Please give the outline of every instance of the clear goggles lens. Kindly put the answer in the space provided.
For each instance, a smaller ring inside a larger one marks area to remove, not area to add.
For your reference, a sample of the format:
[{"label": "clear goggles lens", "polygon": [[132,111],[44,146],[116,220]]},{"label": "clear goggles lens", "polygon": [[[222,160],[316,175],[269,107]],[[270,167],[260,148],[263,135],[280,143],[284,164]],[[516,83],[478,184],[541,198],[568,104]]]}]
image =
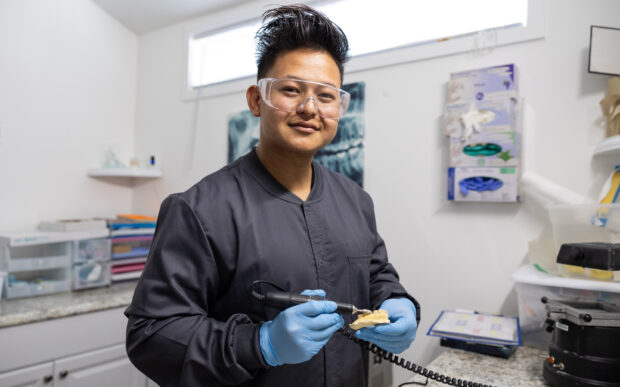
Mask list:
[{"label": "clear goggles lens", "polygon": [[280,78],[263,78],[258,81],[258,85],[261,96],[268,105],[276,109],[290,112],[294,112],[305,109],[309,106],[313,105],[316,112],[322,117],[332,119],[338,119],[345,114],[349,104],[350,98],[350,94],[343,90],[329,85],[317,82],[294,79]]}]

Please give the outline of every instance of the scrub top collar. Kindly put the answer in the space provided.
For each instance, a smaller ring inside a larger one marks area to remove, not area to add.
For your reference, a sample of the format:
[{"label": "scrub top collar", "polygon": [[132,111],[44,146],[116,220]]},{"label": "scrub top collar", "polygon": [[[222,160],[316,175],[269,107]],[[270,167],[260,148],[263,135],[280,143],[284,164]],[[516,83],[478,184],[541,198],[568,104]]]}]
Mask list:
[{"label": "scrub top collar", "polygon": [[254,148],[249,153],[240,160],[242,168],[248,170],[262,187],[268,192],[279,199],[296,204],[306,204],[320,200],[323,192],[323,172],[320,165],[312,160],[313,176],[313,181],[311,191],[306,201],[302,200],[277,181],[261,163],[256,153],[256,149]]}]

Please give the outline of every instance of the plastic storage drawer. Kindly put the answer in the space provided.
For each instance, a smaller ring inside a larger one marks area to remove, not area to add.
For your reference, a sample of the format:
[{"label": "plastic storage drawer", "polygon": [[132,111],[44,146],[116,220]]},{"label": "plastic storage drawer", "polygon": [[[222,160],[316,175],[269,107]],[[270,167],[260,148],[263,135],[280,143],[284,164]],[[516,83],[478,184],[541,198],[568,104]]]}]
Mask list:
[{"label": "plastic storage drawer", "polygon": [[69,243],[63,242],[61,243],[8,247],[4,247],[5,269],[8,273],[27,271],[42,270],[66,267],[70,266],[71,252],[71,247]]},{"label": "plastic storage drawer", "polygon": [[71,283],[67,268],[58,268],[49,270],[35,271],[28,271],[13,273],[9,273],[8,277],[5,284],[5,295],[7,299],[42,295],[60,292],[69,291]]},{"label": "plastic storage drawer", "polygon": [[76,264],[72,267],[72,277],[73,289],[82,289],[109,285],[111,281],[110,279],[111,275],[110,267],[111,263],[108,261],[89,261]]},{"label": "plastic storage drawer", "polygon": [[106,238],[101,238],[97,239],[86,239],[74,241],[73,263],[77,263],[91,261],[109,261],[111,252],[110,239]]}]

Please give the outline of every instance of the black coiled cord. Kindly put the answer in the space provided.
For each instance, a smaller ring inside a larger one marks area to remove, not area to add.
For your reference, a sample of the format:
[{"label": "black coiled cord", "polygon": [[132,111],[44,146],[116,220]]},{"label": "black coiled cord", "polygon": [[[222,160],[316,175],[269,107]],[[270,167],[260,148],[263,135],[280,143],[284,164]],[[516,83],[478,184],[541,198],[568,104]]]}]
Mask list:
[{"label": "black coiled cord", "polygon": [[449,377],[427,369],[417,365],[392,353],[382,349],[374,344],[360,339],[356,337],[353,331],[342,328],[338,330],[338,332],[349,339],[362,346],[362,348],[388,361],[413,372],[428,378],[448,385],[466,387],[494,387],[488,385]]}]

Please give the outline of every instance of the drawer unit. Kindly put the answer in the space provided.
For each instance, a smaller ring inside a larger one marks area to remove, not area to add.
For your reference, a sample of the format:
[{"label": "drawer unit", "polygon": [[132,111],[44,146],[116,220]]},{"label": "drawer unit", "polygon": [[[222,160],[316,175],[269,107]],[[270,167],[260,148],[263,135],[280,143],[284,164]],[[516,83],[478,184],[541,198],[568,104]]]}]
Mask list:
[{"label": "drawer unit", "polygon": [[5,298],[13,298],[34,296],[66,291],[70,289],[70,281],[69,270],[72,250],[70,242],[57,242],[45,244],[11,246],[6,245],[1,248],[2,262],[2,270],[7,272],[7,277],[5,283]]},{"label": "drawer unit", "polygon": [[[109,261],[110,256],[108,234],[108,230],[94,230],[77,232],[47,232],[39,231],[8,233],[0,235],[0,271],[6,272],[6,277],[4,283],[4,297],[9,298],[27,297],[67,291],[71,290],[72,278],[72,261],[89,262],[94,259],[100,259]],[[109,283],[109,262],[108,265],[99,269],[108,269],[102,276],[92,270],[85,274],[86,269],[77,272],[77,276],[83,278],[92,286]]]}]

